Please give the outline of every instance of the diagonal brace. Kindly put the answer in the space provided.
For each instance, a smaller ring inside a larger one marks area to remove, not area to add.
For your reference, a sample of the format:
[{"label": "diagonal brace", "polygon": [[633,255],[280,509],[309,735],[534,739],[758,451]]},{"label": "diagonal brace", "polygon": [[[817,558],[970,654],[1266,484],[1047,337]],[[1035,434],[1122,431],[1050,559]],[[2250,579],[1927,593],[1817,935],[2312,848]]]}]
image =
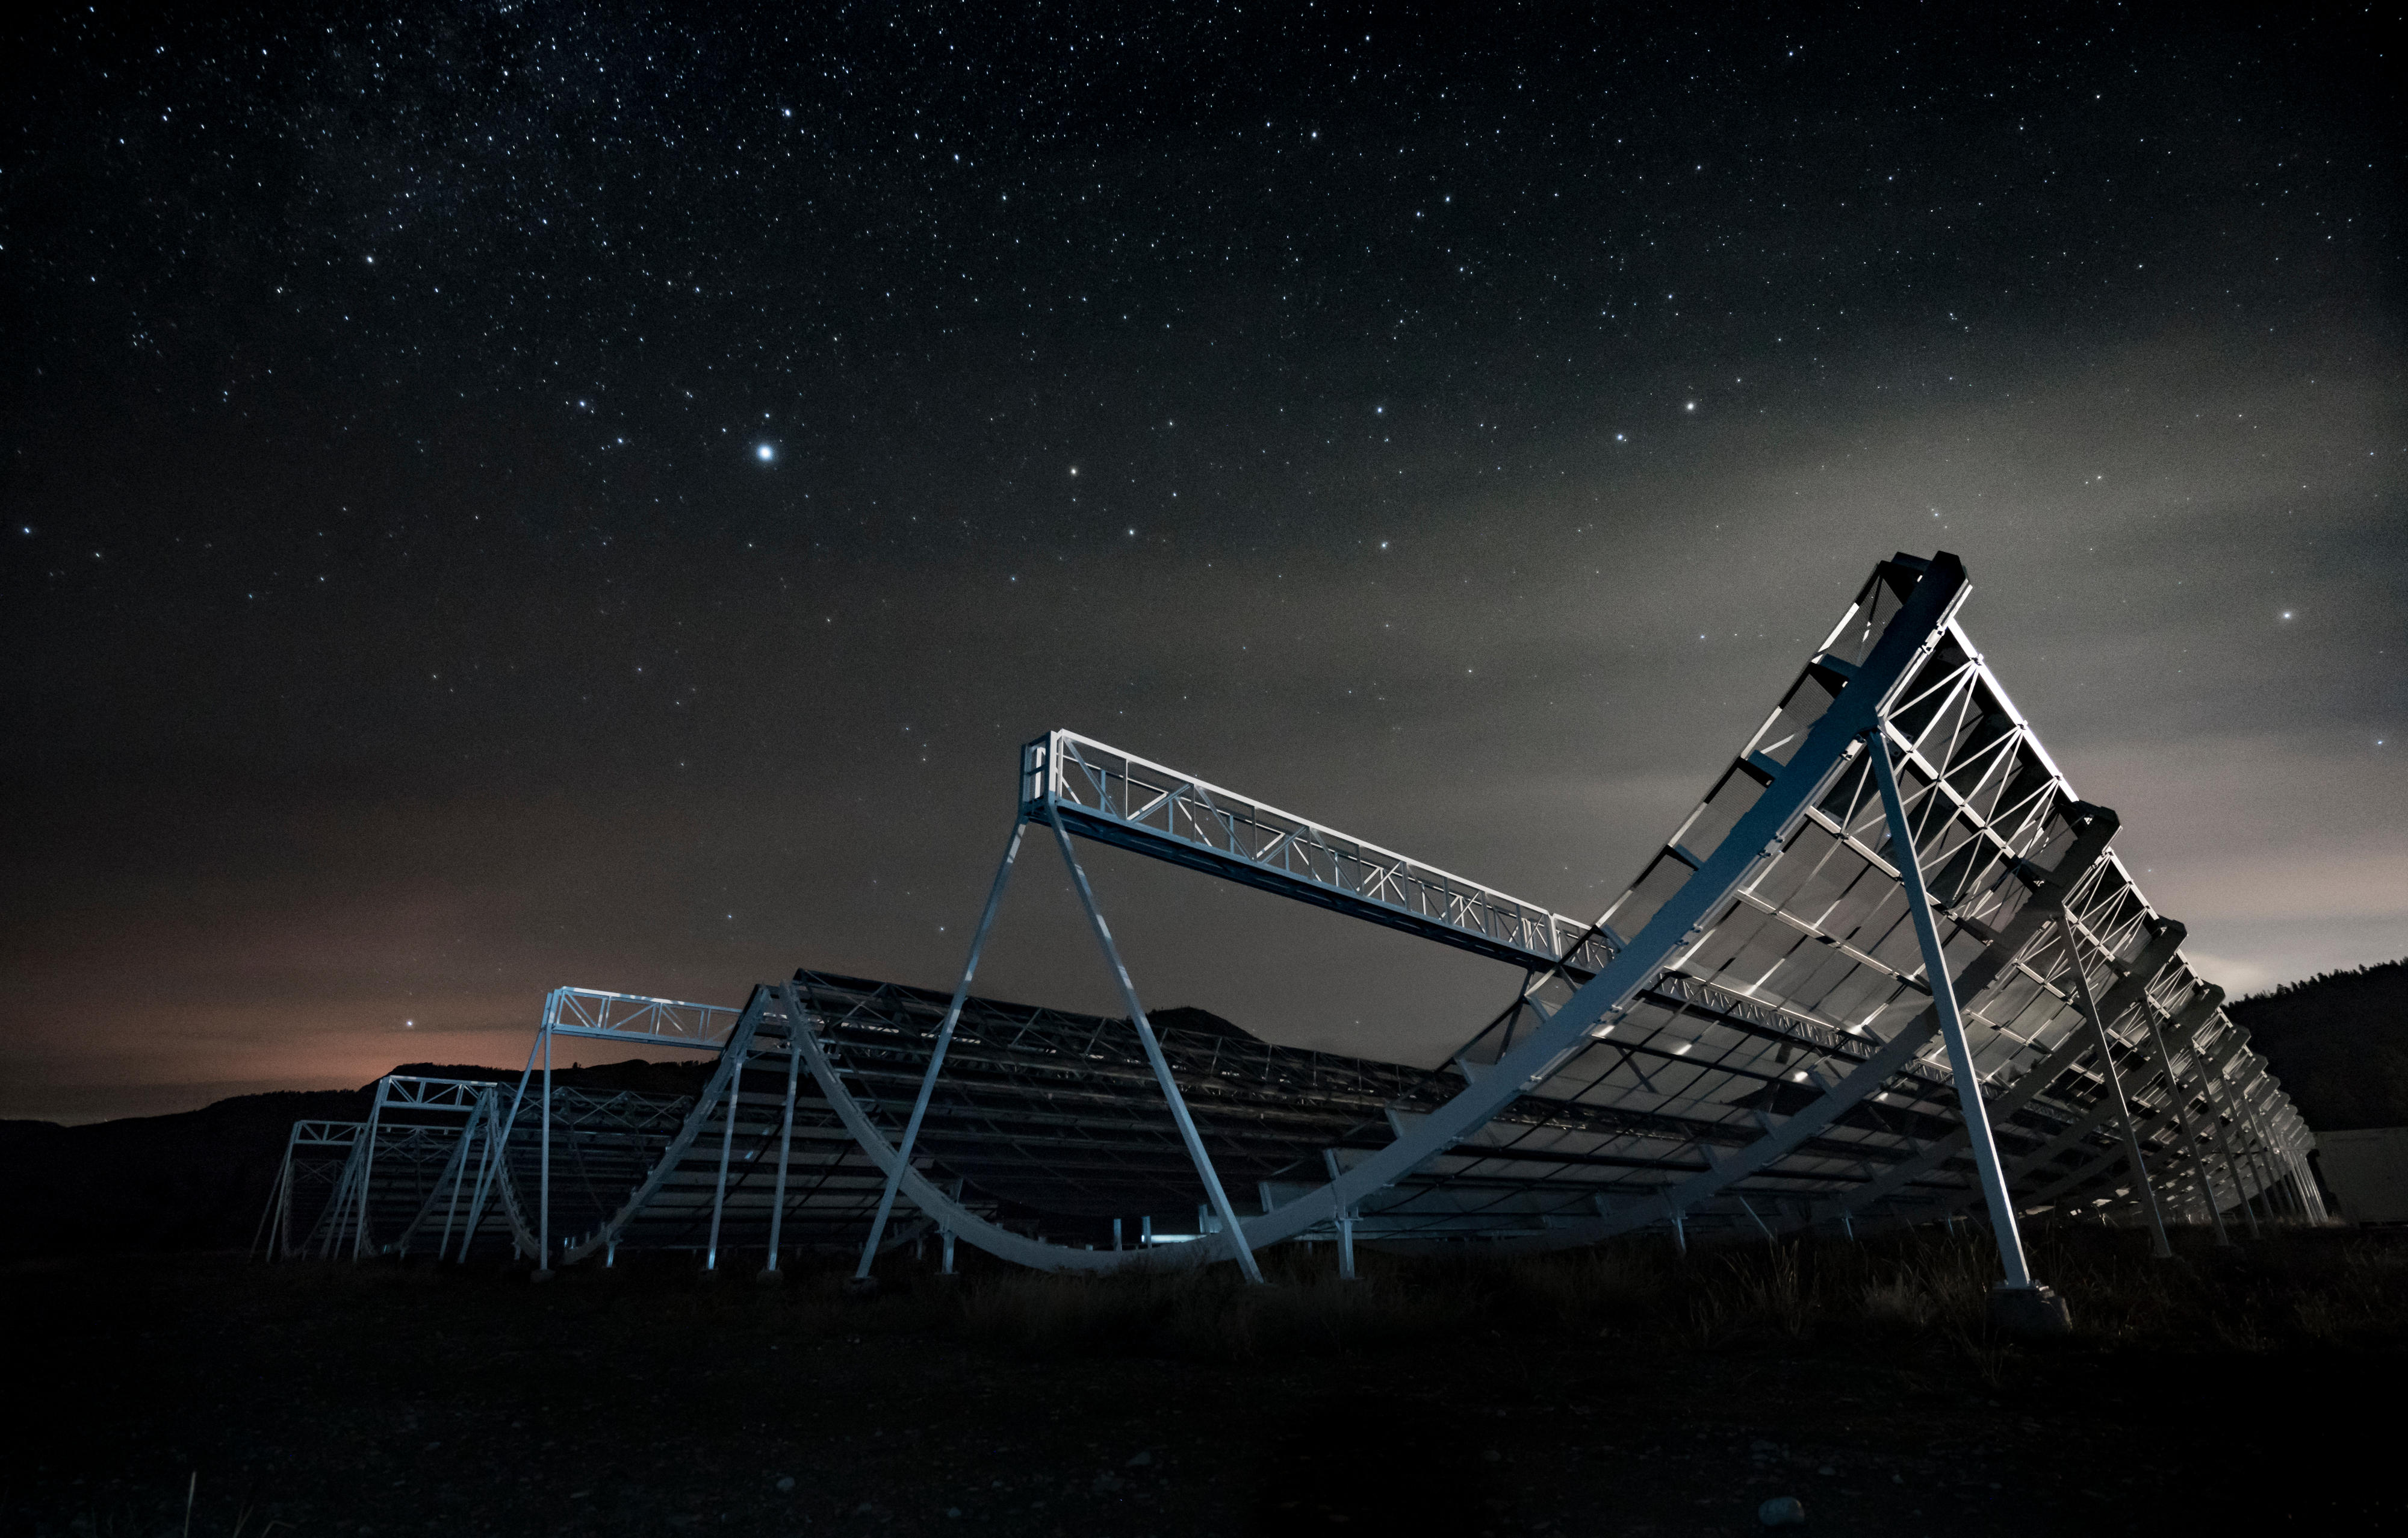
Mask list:
[{"label": "diagonal brace", "polygon": [[[971,940],[964,970],[937,1034],[927,1066],[898,1149],[899,1163],[886,1181],[854,1274],[857,1280],[868,1277],[888,1223],[900,1183],[900,1171],[910,1165],[916,1141],[988,936],[994,924],[1020,848],[1026,822],[1016,819],[978,926]],[[798,1020],[792,1028],[800,1030]]]},{"label": "diagonal brace", "polygon": [[1052,825],[1057,845],[1074,881],[1075,887],[1128,1010],[1134,1027],[1211,1205],[1229,1238],[1230,1248],[1248,1282],[1259,1284],[1264,1280],[1245,1229],[1240,1222],[1197,1128],[1135,990],[1129,973],[1111,939],[1090,885],[1059,823]]},{"label": "diagonal brace", "polygon": [[2003,1173],[1989,1126],[1976,1069],[1956,1001],[1947,959],[1919,866],[1913,827],[1903,808],[1887,741],[1888,725],[1885,716],[1878,720],[1868,737],[1895,856],[1925,963],[1926,975],[1955,1078],[1960,1105],[1987,1203],[2009,1288],[2020,1291],[2033,1288]]}]

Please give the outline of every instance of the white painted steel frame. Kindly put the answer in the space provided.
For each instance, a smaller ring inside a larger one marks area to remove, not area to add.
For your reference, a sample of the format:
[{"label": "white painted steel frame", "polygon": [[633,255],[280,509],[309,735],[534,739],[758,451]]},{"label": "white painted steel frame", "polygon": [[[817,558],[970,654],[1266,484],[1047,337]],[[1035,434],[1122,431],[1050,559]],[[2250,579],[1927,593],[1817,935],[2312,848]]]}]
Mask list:
[{"label": "white painted steel frame", "polygon": [[1140,1003],[1126,967],[1111,936],[1084,872],[1075,857],[1065,830],[1058,822],[1053,828],[1058,848],[1072,877],[1080,900],[1130,1014],[1129,1018],[1211,1207],[1228,1237],[1227,1247],[1248,1281],[1259,1284],[1263,1279],[1251,1245],[1162,1051],[1162,1047]]},{"label": "white painted steel frame", "polygon": [[[1787,832],[1855,757],[1893,697],[1943,634],[1966,587],[1961,564],[1943,554],[1922,570],[1861,664],[1856,667],[1785,763],[1766,758],[1766,789],[1621,951],[1483,1074],[1403,1135],[1324,1185],[1258,1217],[1240,1220],[1248,1250],[1337,1222],[1356,1203],[1403,1179],[1427,1160],[1457,1145],[1526,1091],[1540,1085],[1639,994],[1659,970],[1703,938],[1709,917],[1754,871],[1780,856]],[[960,1212],[931,1183],[910,1168],[868,1120],[822,1053],[791,984],[782,996],[823,1093],[872,1157],[933,1220],[1008,1259],[1055,1269],[1107,1269],[1132,1262],[1106,1252],[1082,1251],[1034,1242]],[[1903,1031],[1808,1110],[1759,1140],[1757,1157],[1731,1162],[1760,1167],[1876,1088],[1919,1043]],[[1204,1246],[1184,1246],[1169,1253],[1187,1265],[1204,1258]],[[1713,1169],[1702,1179],[1716,1190],[1737,1177]]]},{"label": "white painted steel frame", "polygon": [[[962,974],[936,1036],[929,1060],[899,1145],[897,1166],[910,1164],[935,1085],[938,1082],[985,943],[1000,908],[1023,841],[1026,821],[1016,819],[980,919],[970,941]],[[898,1187],[897,1177],[889,1172],[857,1264],[856,1278],[867,1278],[884,1235]],[[951,1253],[951,1230],[947,1230],[947,1254]]]},{"label": "white painted steel frame", "polygon": [[[1439,1114],[1402,1128],[1397,1141],[1321,1187],[1241,1224],[1249,1248],[1321,1225],[1353,1227],[1359,1202],[1469,1141],[1485,1121],[1519,1095],[1538,1092],[1592,1030],[1601,1039],[1649,980],[1631,985],[1634,974],[1655,971],[1654,986],[1674,990],[1703,987],[1698,979],[1666,977],[1662,970],[1692,955],[1709,927],[1704,919],[1738,892],[1752,892],[1747,877],[1777,855],[1801,817],[1821,818],[1826,826],[1845,836],[1847,830],[1817,809],[1818,798],[1848,768],[1856,743],[1891,716],[1890,704],[1915,705],[1936,690],[1967,699],[1978,688],[2012,726],[1994,740],[2040,765],[2044,807],[2071,802],[2071,790],[1953,620],[1963,593],[1962,570],[1945,556],[1931,563],[1893,563],[1922,568],[1910,597],[1891,609],[1874,644],[1845,657],[1828,640],[1809,672],[1837,684],[1829,707],[1796,730],[1783,732],[1784,712],[1776,711],[1739,766],[1764,787],[1761,800],[1724,830],[1711,854],[1700,855],[1692,845],[1714,798],[1676,835],[1667,852],[1685,874],[1675,896],[1655,911],[1615,974],[1584,978],[1570,966],[1558,971],[1583,985],[1517,1047],[1507,1049],[1497,1065],[1464,1064],[1475,1082]],[[1334,844],[1344,839],[1288,813],[1231,815],[1228,809],[1259,806],[1221,788],[1070,734],[1056,733],[1032,745],[1024,761],[1024,814],[1083,835],[1351,912],[1330,893],[1354,879],[1357,889],[1340,894],[1358,900],[1375,888],[1361,880],[1313,869],[1278,870],[1274,881],[1263,879],[1260,855],[1300,846]],[[1962,1086],[1966,1103],[1981,1114],[1989,1072],[1976,1063],[1970,1041],[1949,1054],[1965,1059],[1955,1072],[1919,1059],[1938,1022],[1936,1008],[1894,1033],[1835,1082],[1817,1071],[1811,1076],[1823,1094],[1735,1156],[1718,1154],[1703,1143],[1706,1170],[1650,1202],[1621,1202],[1587,1224],[1553,1220],[1546,1234],[1499,1242],[1511,1247],[1550,1247],[1669,1217],[1678,1231],[1692,1207],[1776,1162],[1869,1100],[1896,1100],[1896,1087],[1935,1078]],[[2073,1038],[2072,1022],[2087,1027],[2099,1002],[2081,999],[2087,970],[2057,985],[2034,971],[2025,945],[1991,963],[2007,968],[2014,985],[2042,989],[2061,1025],[2054,1037],[2024,1039],[1999,1032],[2001,1052],[2023,1055],[2033,1068],[2029,1083],[2000,1067],[1996,1071],[2014,1084],[1995,1093],[2014,1112],[2046,1128],[2072,1123],[2078,1144],[2084,1107],[2046,1092],[2066,1069],[2095,1049],[2104,1032]],[[895,1186],[908,1192],[942,1226],[956,1226],[934,1183],[916,1178],[856,1107],[821,1054],[811,1059],[824,1094]],[[1091,1259],[1061,1246],[1035,1245],[1024,1236],[983,1233],[962,1222],[963,1235],[1025,1263],[1077,1267],[1127,1263]],[[1925,777],[1914,798],[1935,814],[1962,800],[1962,794],[1920,759],[1915,723],[1883,737]],[[1950,969],[1905,959],[1891,965],[1866,952],[1850,959],[1909,986],[1929,970],[1945,979]],[[1915,671],[1944,639],[1970,659],[1927,688]],[[1488,914],[1543,913],[1544,910],[1468,882]],[[2014,1212],[1994,1151],[1990,1159],[1990,1205],[2012,1235]],[[1924,817],[1893,784],[1894,806],[1884,808],[1883,819],[1894,825],[1892,841],[1914,845],[1894,831],[1910,816]],[[1389,851],[1379,851],[1346,870],[1383,870],[1412,866]],[[1928,895],[1920,906],[1918,950],[1940,943]],[[1933,857],[1946,867],[1943,878],[1958,873],[1960,858],[1972,844],[1943,844]],[[1237,830],[1279,826],[1282,822],[1312,832],[1291,836],[1287,828],[1267,841],[1238,839]],[[1171,821],[1189,801],[1201,810],[1182,837]],[[2134,1167],[2135,1198],[2150,1200],[2144,1164]],[[1475,925],[1484,944],[1497,945],[1500,937],[1485,917]],[[1843,1200],[1832,1214],[1853,1232],[1854,1203]],[[1977,938],[1983,932],[1968,913],[1959,917],[1960,934]],[[1859,611],[1870,615],[1881,597],[1878,579]],[[1797,1017],[1769,999],[1765,1013],[1793,1023]],[[1862,1023],[1843,1018],[1834,1023],[1838,1030],[1862,1032]],[[2105,863],[2127,889],[2129,878],[2110,855]],[[2020,859],[2019,847],[2007,843],[1993,858]],[[2146,951],[2146,936],[2128,924],[2131,943]],[[1936,1173],[1946,1159],[1919,1160],[1924,1174]],[[1613,931],[1600,924],[1592,934],[1610,947]],[[2025,930],[2047,930],[2048,913],[2041,913]],[[1758,1225],[1766,1220],[1742,1196],[1742,1208]],[[2067,878],[2099,869],[2095,855]],[[2018,1126],[2021,1146],[2030,1148],[2033,1131]],[[1391,913],[1361,914],[1398,927]],[[1913,702],[1900,696],[1912,681],[1920,692]],[[813,1038],[807,1018],[801,1022],[807,1053]],[[1197,1246],[1186,1249],[1182,1264],[1201,1258]],[[1424,921],[1444,922],[1444,913],[1423,913]],[[1902,883],[1901,869],[1881,866]],[[2101,947],[2113,965],[2116,949]],[[1992,837],[1976,823],[1976,838]],[[1862,851],[1880,866],[1878,851]],[[1684,917],[1673,927],[1665,914]]]},{"label": "white painted steel frame", "polygon": [[1954,983],[1915,849],[1915,832],[1907,816],[1891,759],[1886,720],[1881,720],[1867,733],[1870,760],[1887,819],[1894,854],[1925,963],[1924,976],[1947,1051],[1959,1102],[2009,1287],[2028,1289],[2034,1286],[2028,1271],[1974,1061],[1956,999]]},{"label": "white painted steel frame", "polygon": [[[296,1122],[271,1194],[266,1240],[271,1254],[292,1255],[313,1249],[321,1256],[344,1255],[354,1260],[375,1254],[406,1253],[451,1186],[447,1224],[456,1217],[461,1181],[469,1151],[493,1135],[499,1085],[488,1082],[387,1074],[374,1085],[368,1120],[361,1123]],[[294,1237],[290,1208],[299,1152],[313,1147],[346,1151],[330,1196],[303,1239]],[[420,1177],[431,1159],[439,1165],[429,1190]],[[391,1174],[394,1161],[400,1160],[408,1180]],[[506,1217],[515,1227],[515,1208]]]},{"label": "white painted steel frame", "polygon": [[[710,1071],[695,1094],[674,1100],[624,1094],[605,1102],[565,1088],[544,1098],[544,1105],[576,1109],[567,1144],[575,1150],[605,1132],[624,1143],[631,1134],[649,1148],[624,1198],[596,1215],[592,1226],[563,1239],[530,1244],[529,1254],[550,1255],[554,1265],[574,1265],[601,1255],[607,1264],[619,1248],[666,1223],[673,1231],[702,1224],[698,1242],[679,1245],[699,1249],[706,1269],[717,1270],[725,1254],[728,1224],[741,1197],[748,1224],[765,1227],[763,1272],[775,1273],[788,1239],[787,1225],[800,1211],[852,1210],[851,1199],[828,1189],[836,1164],[823,1151],[835,1128],[812,1128],[814,1187],[799,1194],[790,1187],[797,1143],[799,1071],[770,989],[758,988],[741,1010],[590,989],[555,990],[552,999],[579,999],[581,1019],[556,1027],[558,1034],[687,1047],[712,1055]],[[752,1119],[765,1098],[741,1091],[745,1069],[764,1063],[785,1069],[786,1091],[775,1100],[777,1114],[756,1126]],[[694,1160],[708,1158],[708,1200],[697,1212],[674,1202]],[[748,1187],[765,1136],[773,1157],[766,1215],[756,1187]],[[611,1121],[603,1114],[613,1103],[638,1101],[636,1122]],[[661,1019],[708,1020],[704,1030],[657,1028]],[[912,1243],[925,1231],[918,1221],[886,1243]],[[545,1020],[558,1023],[565,1015],[548,1000]],[[539,1025],[538,1049],[552,1031]]]},{"label": "white painted steel frame", "polygon": [[308,1180],[325,1188],[319,1207],[310,1212],[308,1232],[315,1232],[318,1215],[333,1204],[343,1186],[353,1149],[367,1124],[320,1119],[296,1120],[289,1133],[254,1244],[255,1252],[268,1260],[294,1258],[303,1252],[305,1242],[294,1234],[294,1200],[302,1183]]},{"label": "white painted steel frame", "polygon": [[1608,959],[1616,941],[1610,932],[1068,730],[1056,729],[1023,749],[1022,817],[1520,966],[1550,968],[1566,962],[1592,973]]},{"label": "white painted steel frame", "polygon": [[[1553,1248],[1659,1222],[1684,1245],[1702,1215],[1766,1232],[1885,1213],[1937,1215],[1973,1200],[1988,1205],[2014,1281],[2017,1212],[2075,1209],[2156,1221],[2150,1154],[2210,1223],[2227,1204],[2322,1216],[2303,1166],[2306,1128],[2178,953],[2182,929],[2149,908],[2105,843],[2114,814],[2082,807],[1954,618],[1967,590],[1961,566],[1947,556],[1885,563],[1741,756],[1606,918],[1587,925],[1072,733],[1054,732],[1025,749],[1019,820],[896,1143],[877,1125],[819,1038],[828,1026],[793,983],[758,990],[743,1011],[582,989],[554,990],[518,1091],[480,1162],[470,1228],[497,1178],[530,1077],[555,1032],[695,1047],[719,1055],[713,1078],[619,1214],[555,1253],[545,1170],[534,1252],[545,1264],[612,1253],[700,1131],[719,1116],[712,1243],[727,1191],[746,1058],[786,1056],[767,1269],[777,1266],[799,1068],[881,1176],[861,1267],[882,1247],[896,1196],[907,1195],[939,1229],[1019,1263],[1060,1269],[1194,1263],[1309,1232],[1337,1238],[1348,1271],[1359,1229],[1393,1245],[1473,1235],[1499,1248]],[[1068,841],[1072,832],[1522,966],[1517,1002],[1456,1058],[1465,1087],[1395,1102],[1387,1144],[1327,1149],[1319,1185],[1262,1182],[1263,1215],[1238,1215]],[[918,1163],[923,1127],[1026,821],[1050,825],[1130,1014],[1130,1032],[1228,1241],[1119,1252],[1048,1243],[994,1221]],[[1838,855],[1864,876],[1817,918],[1812,884]],[[1687,1103],[1661,1093],[1683,1076],[1709,1098]]]}]

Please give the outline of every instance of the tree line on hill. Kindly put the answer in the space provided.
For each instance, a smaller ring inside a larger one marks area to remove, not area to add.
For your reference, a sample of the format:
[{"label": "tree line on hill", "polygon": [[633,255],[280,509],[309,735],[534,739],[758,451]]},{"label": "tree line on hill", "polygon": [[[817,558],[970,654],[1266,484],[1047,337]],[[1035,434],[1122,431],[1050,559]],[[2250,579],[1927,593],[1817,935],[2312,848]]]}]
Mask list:
[{"label": "tree line on hill", "polygon": [[2408,958],[2329,972],[2227,1004],[2231,1018],[2252,1033],[2251,1046],[2263,1054],[2311,1128],[2322,1131],[2408,1125]]}]

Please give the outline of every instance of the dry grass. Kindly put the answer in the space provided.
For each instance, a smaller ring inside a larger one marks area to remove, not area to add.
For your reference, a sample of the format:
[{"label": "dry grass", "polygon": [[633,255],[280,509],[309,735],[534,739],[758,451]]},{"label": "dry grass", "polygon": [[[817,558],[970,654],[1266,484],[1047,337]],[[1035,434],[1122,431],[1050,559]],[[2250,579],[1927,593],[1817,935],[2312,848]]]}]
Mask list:
[{"label": "dry grass", "polygon": [[[1183,1449],[1159,1514],[1199,1513],[1184,1531],[1241,1531],[1256,1490],[1274,1513],[1354,1498],[1325,1471],[1378,1449],[1396,1468],[1363,1490],[1412,1489],[1417,1459],[1464,1473],[1461,1443],[1397,1448],[1384,1412],[1500,1443],[1504,1463],[1472,1463],[1465,1489],[1508,1496],[1561,1521],[1513,1530],[1586,1531],[1609,1509],[1688,1527],[1698,1496],[1729,1490],[1748,1436],[1814,1445],[1834,1436],[1830,1397],[1847,1405],[1843,1468],[1927,1469],[1934,1441],[2019,1449],[1989,1473],[1991,1504],[2057,1488],[2066,1436],[2145,1444],[2131,1490],[2220,1491],[2220,1451],[2184,1433],[2165,1404],[2331,1402],[2398,1365],[2408,1344],[2408,1236],[2286,1230],[2219,1252],[2203,1233],[2181,1234],[2177,1260],[2152,1262],[2143,1235],[2089,1229],[2030,1232],[2033,1269],[2071,1301],[2077,1338],[2046,1345],[2000,1339],[1985,1321],[1996,1256],[1978,1231],[1698,1244],[1684,1257],[1661,1234],[1522,1258],[1364,1257],[1364,1280],[1340,1284],[1326,1248],[1267,1251],[1269,1287],[1245,1286],[1229,1267],[1112,1277],[1035,1275],[965,1252],[958,1279],[892,1255],[875,1299],[849,1300],[839,1258],[764,1288],[743,1257],[706,1279],[689,1255],[623,1256],[616,1271],[572,1267],[540,1288],[522,1270],[346,1263],[258,1266],[229,1257],[136,1267],[40,1262],[10,1272],[24,1315],[59,1322],[31,1341],[27,1381],[48,1385],[37,1455],[54,1488],[0,1491],[97,1532],[177,1532],[200,1468],[194,1533],[233,1531],[241,1510],[319,1531],[339,1512],[384,1530],[544,1531],[576,1493],[610,1485],[624,1500],[580,1531],[657,1531],[704,1510],[789,1531],[795,1494],[727,1481],[729,1405],[749,1418],[738,1440],[839,1517],[924,1485],[930,1446],[969,1448],[975,1474],[931,1507],[1025,1496],[1094,1498],[1098,1444],[1117,1479],[1136,1446]],[[2335,1453],[2330,1416],[2253,1420],[2251,1437],[2291,1436],[2269,1465],[2381,1470],[2374,1421],[2364,1452]],[[2014,1531],[2115,1527],[2088,1497]],[[525,1450],[555,1437],[575,1479],[527,1480]],[[1364,1530],[1416,1531],[1433,1518],[1362,1511]],[[1546,1448],[1515,1472],[1515,1437],[1540,1433]],[[487,1519],[467,1522],[452,1495],[472,1488]],[[1897,1488],[1881,1477],[1865,1499],[1876,1514]],[[1481,1507],[1450,1531],[1480,1531]]]},{"label": "dry grass", "polygon": [[[1578,1251],[1518,1258],[1398,1258],[1365,1251],[1360,1281],[1340,1282],[1329,1249],[1283,1245],[1260,1256],[1270,1286],[1247,1286],[1230,1266],[1103,1276],[1027,1272],[963,1250],[966,1274],[946,1279],[899,1255],[882,1268],[885,1287],[868,1302],[844,1296],[845,1267],[794,1271],[781,1289],[755,1288],[742,1264],[701,1282],[682,1257],[624,1257],[616,1273],[576,1268],[551,1285],[586,1295],[583,1306],[633,1327],[772,1328],[784,1338],[932,1333],[1023,1358],[1150,1357],[1232,1362],[1375,1350],[1465,1333],[1600,1338],[1643,1351],[1718,1350],[1763,1343],[1919,1344],[1980,1361],[1999,1348],[1987,1323],[1986,1296],[2000,1265],[1986,1233],[1970,1227],[1954,1236],[1933,1228],[1865,1237],[1698,1244],[1684,1257],[1662,1235],[1635,1235]],[[2069,1301],[2078,1340],[2098,1346],[2261,1353],[2314,1348],[2395,1354],[2408,1346],[2408,1236],[2289,1229],[2218,1250],[2205,1231],[2177,1232],[2175,1258],[2152,1260],[2141,1233],[2043,1227],[2025,1235],[2034,1272]],[[398,1297],[466,1279],[447,1268],[329,1265],[268,1268],[262,1279]],[[494,1277],[507,1290],[531,1294],[522,1279]]]},{"label": "dry grass", "polygon": [[1229,1268],[1101,1277],[1021,1273],[980,1277],[964,1285],[952,1326],[967,1340],[996,1343],[1027,1354],[1134,1354],[1247,1360],[1286,1351],[1340,1351],[1413,1339],[1462,1323],[1467,1301],[1455,1288],[1416,1289],[1403,1277],[1384,1276],[1349,1285],[1323,1267],[1273,1266],[1266,1287],[1248,1286]]},{"label": "dry grass", "polygon": [[[1985,1233],[1923,1229],[1851,1241],[1822,1239],[1700,1245],[1684,1257],[1659,1236],[1639,1236],[1569,1253],[1502,1259],[1364,1257],[1360,1281],[1340,1282],[1327,1253],[1283,1246],[1262,1257],[1270,1286],[1246,1286],[1230,1268],[1096,1277],[988,1269],[950,1280],[897,1266],[886,1295],[870,1304],[844,1304],[832,1274],[797,1289],[796,1301],[839,1329],[948,1331],[968,1343],[1033,1357],[1137,1355],[1245,1362],[1281,1354],[1340,1352],[1406,1344],[1445,1332],[1582,1333],[1658,1349],[1714,1348],[1759,1341],[1903,1337],[1976,1355],[1993,1351],[1985,1299],[2000,1264]],[[2153,1261],[2140,1234],[2093,1229],[2040,1229],[2027,1236],[2035,1273],[2069,1300],[2079,1337],[2096,1344],[2244,1351],[2330,1347],[2396,1352],[2408,1344],[2408,1240],[2336,1231],[2285,1230],[2222,1251],[2202,1232],[2179,1234],[2173,1260]]]}]

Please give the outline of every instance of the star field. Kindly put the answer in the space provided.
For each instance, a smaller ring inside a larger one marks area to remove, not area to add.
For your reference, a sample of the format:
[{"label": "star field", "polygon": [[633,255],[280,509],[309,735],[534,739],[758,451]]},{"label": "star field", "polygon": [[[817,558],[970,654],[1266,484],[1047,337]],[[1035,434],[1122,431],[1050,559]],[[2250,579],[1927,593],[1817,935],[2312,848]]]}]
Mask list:
[{"label": "star field", "polygon": [[[450,1031],[443,1056],[499,1057],[557,982],[719,999],[800,964],[941,984],[1005,826],[1017,743],[1070,725],[1567,909],[1601,908],[1749,728],[1870,564],[1896,548],[1963,552],[1978,590],[1969,621],[2071,773],[2166,855],[2159,885],[2239,986],[2408,952],[2408,833],[2397,821],[2401,464],[2397,159],[2372,12],[2154,25],[2110,7],[2021,18],[1724,10],[857,7],[714,11],[534,6],[300,11],[61,9],[11,23],[0,202],[6,452],[9,868],[0,1060],[27,1114],[87,1114],[194,1099],[193,1085],[357,1081]],[[1430,1055],[1502,981],[1153,870],[1098,868],[1163,1004],[1201,1003],[1284,1039]],[[997,991],[1101,1008],[1100,977],[1040,884],[994,961]],[[2278,817],[2252,841],[2216,831],[2307,777],[2356,834]],[[172,999],[109,1005],[68,1031],[64,1000],[120,997],[166,966]]]}]

